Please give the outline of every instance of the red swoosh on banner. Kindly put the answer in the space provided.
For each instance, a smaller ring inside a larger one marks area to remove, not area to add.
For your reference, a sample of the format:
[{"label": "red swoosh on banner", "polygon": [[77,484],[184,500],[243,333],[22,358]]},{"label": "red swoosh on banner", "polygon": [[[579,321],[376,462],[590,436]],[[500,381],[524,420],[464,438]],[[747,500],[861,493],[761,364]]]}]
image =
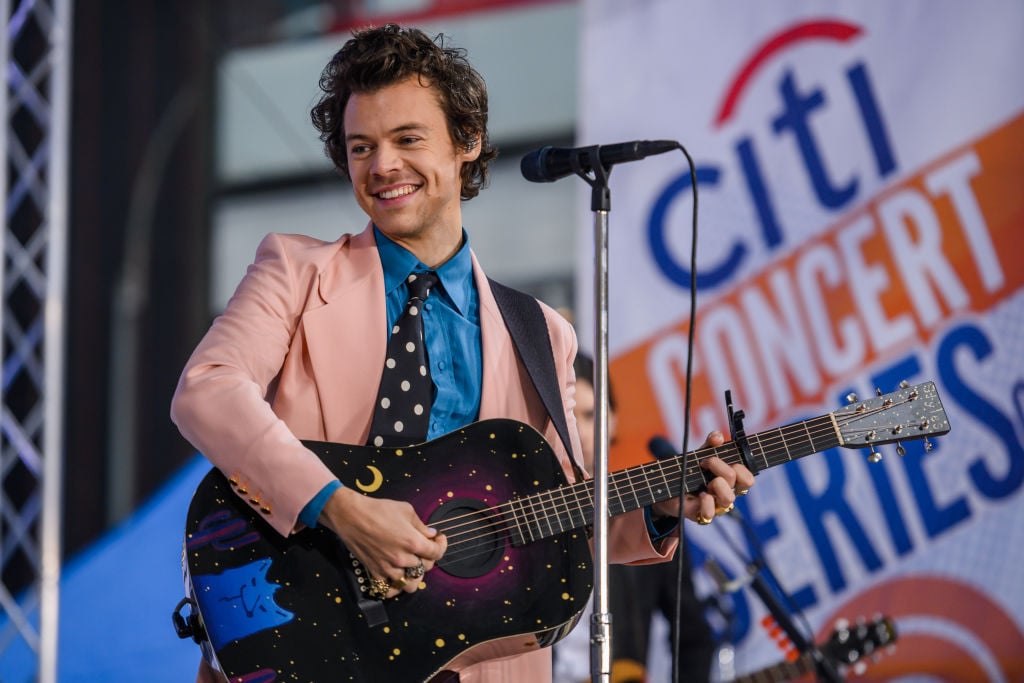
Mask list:
[{"label": "red swoosh on banner", "polygon": [[730,117],[744,89],[754,74],[768,59],[791,45],[805,41],[824,39],[839,42],[845,42],[861,34],[861,28],[855,25],[838,21],[814,21],[800,24],[776,34],[763,43],[740,69],[738,75],[733,81],[714,121],[715,128],[723,125]]},{"label": "red swoosh on banner", "polygon": [[[992,675],[1001,675],[1004,681],[1024,681],[1024,635],[1005,609],[991,597],[961,580],[927,575],[907,575],[872,586],[837,608],[833,613],[835,619],[882,613],[894,619],[896,635],[895,651],[890,655],[884,655],[857,678],[858,683],[889,681],[913,674],[929,674],[929,680],[950,682],[993,680]],[[817,638],[827,638],[833,625],[830,621],[823,626]],[[990,669],[998,666],[998,674]]]}]

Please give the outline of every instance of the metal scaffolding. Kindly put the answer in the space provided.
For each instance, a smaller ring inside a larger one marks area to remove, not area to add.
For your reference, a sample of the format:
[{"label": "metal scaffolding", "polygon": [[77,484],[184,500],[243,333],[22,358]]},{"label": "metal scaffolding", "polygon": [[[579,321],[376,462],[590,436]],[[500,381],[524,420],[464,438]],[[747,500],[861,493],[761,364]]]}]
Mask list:
[{"label": "metal scaffolding", "polygon": [[5,25],[0,44],[6,87],[0,89],[0,110],[5,114],[0,140],[5,159],[0,166],[0,205],[6,222],[0,236],[4,258],[0,268],[3,294],[2,331],[2,414],[0,418],[0,656],[10,648],[27,646],[38,662],[36,680],[45,683],[56,681],[60,558],[65,338],[64,333],[68,196],[71,0],[0,0]]}]

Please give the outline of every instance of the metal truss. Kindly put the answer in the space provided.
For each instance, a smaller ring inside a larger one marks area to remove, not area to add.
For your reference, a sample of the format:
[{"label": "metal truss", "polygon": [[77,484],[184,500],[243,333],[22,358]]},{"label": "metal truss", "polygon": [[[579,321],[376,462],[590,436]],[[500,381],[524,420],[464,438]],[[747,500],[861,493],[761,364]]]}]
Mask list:
[{"label": "metal truss", "polygon": [[71,0],[0,0],[4,22],[0,45],[5,87],[0,88],[0,109],[4,114],[4,124],[0,129],[0,146],[5,156],[0,168],[0,205],[5,221],[0,237],[4,259],[0,267],[3,297],[2,316],[2,411],[0,415],[0,656],[12,648],[28,648],[38,663],[35,680],[45,683],[56,681],[63,453],[64,302],[65,298],[68,190]]}]

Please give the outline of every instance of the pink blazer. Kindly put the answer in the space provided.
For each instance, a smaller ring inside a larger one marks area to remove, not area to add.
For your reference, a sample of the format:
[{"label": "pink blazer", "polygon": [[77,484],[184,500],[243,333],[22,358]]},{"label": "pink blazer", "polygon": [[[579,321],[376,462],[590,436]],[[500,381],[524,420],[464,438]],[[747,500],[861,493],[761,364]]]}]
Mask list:
[{"label": "pink blazer", "polygon": [[[301,445],[300,438],[364,444],[368,436],[375,397],[383,368],[387,327],[383,274],[371,227],[328,244],[306,236],[270,234],[260,243],[255,260],[222,314],[217,318],[188,361],[172,401],[171,416],[181,433],[228,477],[237,477],[271,512],[264,517],[283,536],[301,529],[298,513],[334,477],[315,455]],[[474,276],[479,293],[482,336],[483,378],[480,418],[505,417],[528,423],[544,434],[558,456],[570,482],[574,478],[566,450],[519,360],[486,278],[474,255]],[[616,517],[609,525],[609,556],[615,563],[644,563],[668,560],[677,544],[673,538],[653,547],[640,511]],[[573,414],[575,377],[571,366],[578,346],[572,326],[553,310],[543,305],[574,451],[581,450]],[[533,653],[480,663],[460,673],[463,683],[531,680],[535,683],[551,680],[550,647]]]}]

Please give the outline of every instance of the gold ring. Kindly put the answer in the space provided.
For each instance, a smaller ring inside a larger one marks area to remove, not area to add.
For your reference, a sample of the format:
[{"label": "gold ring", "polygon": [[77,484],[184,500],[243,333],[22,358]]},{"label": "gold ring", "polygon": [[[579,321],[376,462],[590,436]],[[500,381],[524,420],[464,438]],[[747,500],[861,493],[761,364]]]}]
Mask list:
[{"label": "gold ring", "polygon": [[748,494],[749,493],[749,489],[744,489],[740,490],[736,490],[736,495],[740,496],[744,496]]},{"label": "gold ring", "polygon": [[425,569],[422,558],[415,567],[405,567],[404,572],[405,576],[409,578],[416,579],[420,578],[425,574]]},{"label": "gold ring", "polygon": [[407,579],[403,576],[395,580],[391,580],[390,584],[393,588],[404,589],[407,583]]},{"label": "gold ring", "polygon": [[723,515],[721,514],[726,514],[730,512],[734,509],[734,503],[730,503],[727,507],[716,507],[716,514]]},{"label": "gold ring", "polygon": [[713,518],[704,517],[701,513],[698,513],[696,520],[699,525],[710,525],[713,520]]},{"label": "gold ring", "polygon": [[374,577],[369,580],[368,594],[371,599],[382,600],[386,598],[391,586],[388,580],[380,577]]}]

